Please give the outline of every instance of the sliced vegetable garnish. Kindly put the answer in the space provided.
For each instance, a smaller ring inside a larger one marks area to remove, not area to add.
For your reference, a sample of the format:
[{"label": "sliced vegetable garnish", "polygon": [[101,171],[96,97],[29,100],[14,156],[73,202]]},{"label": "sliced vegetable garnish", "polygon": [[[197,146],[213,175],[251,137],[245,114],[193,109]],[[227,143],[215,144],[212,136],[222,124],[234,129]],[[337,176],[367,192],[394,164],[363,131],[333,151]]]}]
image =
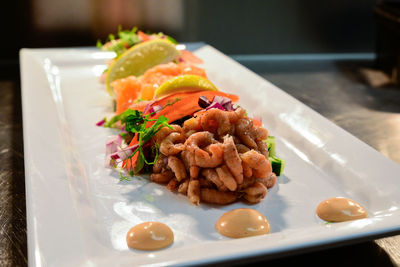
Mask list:
[{"label": "sliced vegetable garnish", "polygon": [[117,57],[119,56],[131,47],[141,42],[159,38],[160,39],[164,39],[174,44],[177,44],[177,41],[173,38],[162,33],[147,34],[141,31],[138,31],[138,27],[134,27],[130,30],[123,30],[120,24],[118,27],[117,37],[113,34],[109,34],[108,38],[104,44],[99,40],[97,41],[96,46],[101,49],[107,51],[112,51],[116,53]]},{"label": "sliced vegetable garnish", "polygon": [[274,173],[278,176],[280,176],[283,172],[285,166],[285,162],[284,160],[279,158],[275,156],[271,157],[269,157],[269,160],[271,163],[272,168]]},{"label": "sliced vegetable garnish", "polygon": [[[106,165],[120,170],[121,180],[131,180],[122,174],[125,170],[132,176],[142,171],[149,171],[151,166],[158,160],[160,153],[158,145],[151,141],[152,137],[164,127],[173,128],[168,123],[183,124],[186,120],[195,118],[211,109],[218,109],[226,111],[235,111],[239,106],[235,103],[239,100],[238,96],[219,91],[207,77],[205,70],[193,64],[203,63],[200,58],[185,49],[185,45],[179,45],[173,38],[162,33],[154,34],[149,34],[139,31],[136,27],[131,30],[123,30],[119,26],[117,36],[110,34],[105,45],[98,41],[97,46],[103,50],[113,51],[118,55],[109,64],[105,77],[106,87],[110,95],[114,97],[116,115],[108,120],[104,119],[96,123],[97,126],[117,128],[121,130],[119,135],[110,137],[106,143]],[[276,147],[274,136],[269,136],[264,142],[268,145],[269,159],[274,172],[278,177],[283,172],[285,161],[277,157],[275,153]],[[247,118],[253,122],[254,127],[262,127],[261,118]],[[164,161],[169,160],[165,156]],[[165,161],[163,165],[169,165]],[[246,110],[244,115],[248,116]]]},{"label": "sliced vegetable garnish", "polygon": [[[198,91],[196,92],[183,92],[170,95],[156,100],[151,102],[141,102],[137,104],[132,106],[132,108],[142,111],[150,104],[150,107],[159,105],[163,107],[163,110],[159,111],[154,117],[161,115],[163,115],[169,119],[169,123],[175,121],[186,116],[192,116],[196,112],[200,110],[201,108],[198,103],[200,96],[203,96],[210,100],[214,98],[215,95],[227,97],[233,101],[231,102],[236,102],[240,99],[237,95],[229,94],[219,91]],[[177,99],[183,100],[175,104],[165,107],[166,104],[171,103]]]},{"label": "sliced vegetable garnish", "polygon": [[103,126],[105,123],[105,119],[104,119],[100,120],[100,121],[96,123],[96,126]]},{"label": "sliced vegetable garnish", "polygon": [[143,42],[132,47],[127,50],[119,57],[115,60],[109,68],[106,78],[106,84],[108,92],[112,95],[114,94],[110,83],[118,79],[127,77],[131,75],[138,76],[142,75],[145,71],[159,64],[170,62],[179,56],[179,51],[175,49],[175,45],[168,41],[160,39],[155,39],[145,42]]},{"label": "sliced vegetable garnish", "polygon": [[268,139],[263,142],[266,142],[268,148],[269,154],[270,158],[271,157],[275,156],[276,152],[276,144],[274,136],[268,136]]},{"label": "sliced vegetable garnish", "polygon": [[96,46],[102,50],[111,51],[115,52],[117,55],[117,57],[127,50],[129,48],[137,44],[141,41],[138,36],[137,33],[137,27],[132,28],[132,30],[123,30],[119,25],[117,36],[118,34],[118,39],[116,39],[114,35],[110,34],[107,39],[105,44],[102,44],[100,40],[98,40]]},{"label": "sliced vegetable garnish", "polygon": [[274,136],[268,136],[268,139],[263,141],[267,144],[267,145],[269,153],[269,160],[271,163],[272,168],[274,173],[278,176],[280,176],[283,172],[285,164],[285,163],[284,159],[278,158],[276,155],[276,142]]},{"label": "sliced vegetable garnish", "polygon": [[207,108],[206,106],[206,110],[208,110],[212,108],[216,108],[227,111],[234,111],[235,109],[233,106],[232,101],[231,99],[223,96],[215,95],[211,103]]},{"label": "sliced vegetable garnish", "polygon": [[202,95],[199,97],[198,104],[201,108],[207,108],[211,103],[208,99],[208,98]]},{"label": "sliced vegetable garnish", "polygon": [[212,91],[218,91],[214,84],[207,79],[201,76],[197,75],[189,74],[181,75],[172,78],[166,81],[157,88],[154,93],[154,98],[156,99],[168,95],[180,92],[197,91],[203,91],[207,90]]},{"label": "sliced vegetable garnish", "polygon": [[[132,140],[130,145],[127,147],[121,148],[121,139],[111,138],[106,145],[110,146],[107,151],[109,153],[110,165],[116,166],[117,160],[124,161],[129,161],[128,167],[136,173],[140,172],[146,165],[153,165],[159,156],[158,146],[152,146],[154,158],[155,159],[148,161],[142,148],[149,144],[148,142],[161,128],[166,127],[172,128],[168,123],[168,118],[161,115],[153,119],[151,117],[168,106],[175,104],[178,100],[168,103],[162,107],[158,105],[148,109],[147,113],[136,110],[129,109],[122,113],[113,117],[109,120],[105,120],[104,127],[117,128],[123,128],[123,132],[121,135],[125,136],[128,134],[132,134],[137,135]],[[111,146],[116,143],[120,147]],[[138,156],[134,157],[137,152]]]}]

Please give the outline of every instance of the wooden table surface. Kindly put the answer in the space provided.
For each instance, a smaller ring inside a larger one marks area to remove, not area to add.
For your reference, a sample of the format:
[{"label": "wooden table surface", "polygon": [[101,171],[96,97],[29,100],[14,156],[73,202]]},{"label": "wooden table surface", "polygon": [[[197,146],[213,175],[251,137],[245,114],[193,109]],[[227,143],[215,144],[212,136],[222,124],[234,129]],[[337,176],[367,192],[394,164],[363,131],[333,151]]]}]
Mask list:
[{"label": "wooden table surface", "polygon": [[[298,60],[294,61],[264,60],[249,60],[241,58],[241,62],[276,85],[374,148],[395,162],[400,163],[400,89],[395,87],[377,88],[366,85],[360,74],[360,69],[371,66],[371,60],[360,61],[338,60]],[[0,145],[0,212],[0,266],[27,266],[27,260],[25,193],[21,105],[18,75],[7,77],[0,78],[0,136],[1,140]],[[376,240],[335,247],[321,247],[319,251],[296,251],[297,255],[286,255],[280,258],[268,259],[259,258],[233,262],[228,265],[253,265],[267,264],[271,266],[280,265],[289,265],[298,266],[307,265],[330,266],[400,266],[400,235]]]}]

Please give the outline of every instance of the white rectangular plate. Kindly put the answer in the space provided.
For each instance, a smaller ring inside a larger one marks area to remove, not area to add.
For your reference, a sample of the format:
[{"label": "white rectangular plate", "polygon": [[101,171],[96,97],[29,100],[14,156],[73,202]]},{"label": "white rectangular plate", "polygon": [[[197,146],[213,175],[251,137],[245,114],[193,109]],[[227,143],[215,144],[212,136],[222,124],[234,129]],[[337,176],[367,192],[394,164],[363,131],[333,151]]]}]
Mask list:
[{"label": "white rectangular plate", "polygon": [[[202,204],[198,207],[191,205],[186,197],[169,192],[165,186],[149,183],[145,177],[121,182],[118,174],[104,167],[105,139],[113,130],[94,126],[96,122],[112,113],[112,101],[98,79],[110,54],[88,49],[22,49],[21,54],[21,65],[27,208],[29,262],[31,266],[90,266],[175,265],[208,263],[260,255],[270,256],[299,249],[396,233],[400,230],[400,167],[286,93],[209,46],[204,46],[195,52],[202,58],[209,77],[221,90],[240,95],[240,105],[254,115],[261,116],[266,127],[276,138],[278,155],[286,160],[286,171],[260,204],[251,206],[266,216],[271,223],[271,234],[243,239],[229,239],[219,235],[215,229],[215,224],[220,215],[231,209],[250,206],[242,203],[219,207]],[[125,242],[125,236],[129,228],[144,221],[158,221],[166,223],[173,229],[175,236],[173,245],[160,251],[144,252],[129,250]],[[327,225],[315,216],[315,209],[320,201],[335,196],[349,197],[361,203],[367,210],[370,217],[362,220]]]}]

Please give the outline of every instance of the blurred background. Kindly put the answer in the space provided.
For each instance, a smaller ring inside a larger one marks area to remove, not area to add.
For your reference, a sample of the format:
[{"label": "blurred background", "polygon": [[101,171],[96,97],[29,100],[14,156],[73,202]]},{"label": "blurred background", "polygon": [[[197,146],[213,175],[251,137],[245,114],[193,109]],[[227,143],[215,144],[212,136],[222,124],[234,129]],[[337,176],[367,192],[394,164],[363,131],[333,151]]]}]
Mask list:
[{"label": "blurred background", "polygon": [[4,38],[15,37],[10,42],[2,43],[2,48],[14,48],[14,53],[19,47],[93,46],[98,38],[105,38],[108,33],[116,32],[119,24],[128,29],[134,26],[151,31],[161,31],[176,37],[180,42],[197,41],[204,41],[227,53],[241,54],[250,53],[325,53],[348,52],[372,52],[374,48],[375,26],[373,15],[373,9],[376,4],[374,0],[325,1],[309,0],[302,1],[288,0],[254,0],[250,1],[228,0],[213,1],[209,0],[192,0],[188,1],[178,0],[82,0],[17,0],[7,4],[11,7],[3,10],[15,11],[14,19],[4,17],[1,26]]},{"label": "blurred background", "polygon": [[92,0],[18,0],[6,2],[4,10],[7,15],[1,17],[2,39],[0,53],[1,67],[9,71],[18,70],[18,50],[23,47],[53,47],[94,46],[98,39],[105,40],[109,33],[116,33],[119,24],[126,30],[136,26],[145,31],[157,32],[161,31],[176,38],[180,42],[196,42],[201,41],[212,45],[228,55],[265,54],[374,53],[383,45],[380,45],[376,41],[379,34],[379,22],[375,9],[384,4],[398,5],[399,1],[350,0],[346,1],[328,0],[324,1],[310,0],[299,1],[291,0],[254,0],[250,1],[228,0],[213,1],[209,0]]}]

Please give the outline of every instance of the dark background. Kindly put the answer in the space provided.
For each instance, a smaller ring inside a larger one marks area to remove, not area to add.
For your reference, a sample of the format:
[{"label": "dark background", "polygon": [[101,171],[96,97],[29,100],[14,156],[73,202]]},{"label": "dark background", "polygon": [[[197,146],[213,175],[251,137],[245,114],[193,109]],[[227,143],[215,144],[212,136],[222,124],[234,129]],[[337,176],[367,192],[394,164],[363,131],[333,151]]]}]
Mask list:
[{"label": "dark background", "polygon": [[328,0],[324,1],[310,0],[271,0],[267,1],[259,0],[246,1],[238,0],[188,0],[116,0],[112,1],[102,0],[83,1],[77,0],[20,0],[4,2],[3,15],[0,19],[1,34],[0,57],[3,66],[17,62],[19,49],[23,47],[48,47],[93,46],[98,38],[104,39],[109,32],[116,32],[119,23],[126,28],[137,26],[143,30],[161,31],[176,37],[180,42],[203,41],[228,54],[268,54],[373,52],[375,45],[375,24],[372,10],[377,3],[372,0],[350,0],[346,1]]}]

